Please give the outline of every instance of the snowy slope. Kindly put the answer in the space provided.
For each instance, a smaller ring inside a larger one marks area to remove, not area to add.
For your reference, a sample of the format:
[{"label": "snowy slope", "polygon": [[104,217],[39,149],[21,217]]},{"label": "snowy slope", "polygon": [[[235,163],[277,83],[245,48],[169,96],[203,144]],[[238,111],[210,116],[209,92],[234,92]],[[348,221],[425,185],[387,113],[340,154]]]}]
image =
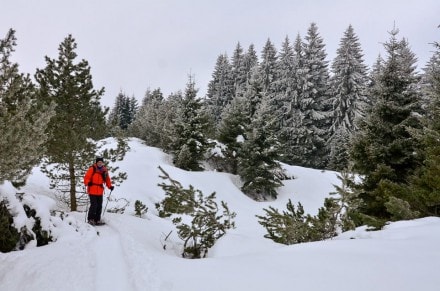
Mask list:
[{"label": "snowy slope", "polygon": [[[47,246],[37,248],[31,244],[22,251],[0,254],[0,290],[80,290],[84,291],[133,290],[190,291],[219,290],[339,290],[385,290],[438,290],[440,280],[437,275],[440,265],[440,218],[429,218],[393,223],[380,232],[368,232],[363,228],[342,234],[334,240],[288,246],[280,245],[262,237],[266,231],[258,223],[255,215],[264,214],[263,209],[270,205],[284,210],[288,199],[303,203],[306,212],[314,214],[337,183],[336,173],[283,165],[288,173],[295,178],[285,182],[276,201],[266,202],[256,202],[241,194],[237,177],[226,173],[207,172],[186,172],[172,166],[169,157],[158,149],[144,146],[138,139],[131,139],[130,150],[118,166],[128,173],[128,179],[113,191],[112,197],[129,199],[131,207],[123,214],[105,213],[106,226],[94,228],[84,223],[85,212],[68,213],[66,218],[43,217],[42,221],[52,228],[57,241]],[[228,232],[210,251],[207,259],[191,260],[180,258],[181,242],[175,235],[174,227],[170,221],[157,217],[154,204],[164,197],[163,190],[156,185],[160,182],[158,165],[185,186],[192,185],[206,194],[216,192],[217,198],[226,202],[231,210],[237,213],[236,222],[237,228]],[[49,191],[47,178],[35,169],[23,191],[30,194],[24,196],[36,207],[49,209],[59,207],[51,198],[54,194]],[[135,217],[133,207],[135,200],[140,200],[148,206],[148,213],[142,218]],[[13,201],[15,190],[9,184],[0,186],[1,193]],[[24,223],[23,214],[15,203],[16,224]]]}]

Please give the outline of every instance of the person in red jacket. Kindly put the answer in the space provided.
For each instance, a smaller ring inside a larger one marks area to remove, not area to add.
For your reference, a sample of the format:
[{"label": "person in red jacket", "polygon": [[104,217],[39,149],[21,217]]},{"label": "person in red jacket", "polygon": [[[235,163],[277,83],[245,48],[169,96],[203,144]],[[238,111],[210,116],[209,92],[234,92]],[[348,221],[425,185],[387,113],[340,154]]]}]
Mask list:
[{"label": "person in red jacket", "polygon": [[87,192],[89,196],[90,200],[90,207],[88,213],[88,222],[92,225],[100,225],[104,223],[101,220],[101,215],[103,200],[104,186],[111,190],[115,189],[114,188],[109,175],[107,169],[104,165],[103,157],[97,157],[95,163],[89,168],[84,177],[84,183],[87,187]]}]

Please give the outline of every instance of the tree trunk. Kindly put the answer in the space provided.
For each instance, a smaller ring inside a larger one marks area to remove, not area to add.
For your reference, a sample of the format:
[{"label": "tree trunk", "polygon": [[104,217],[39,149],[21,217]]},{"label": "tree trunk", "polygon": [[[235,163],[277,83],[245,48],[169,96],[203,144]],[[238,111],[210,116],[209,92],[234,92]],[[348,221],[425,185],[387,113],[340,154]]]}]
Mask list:
[{"label": "tree trunk", "polygon": [[70,197],[71,207],[71,211],[77,211],[76,191],[76,179],[75,174],[74,163],[73,162],[69,162],[69,167],[70,185]]}]

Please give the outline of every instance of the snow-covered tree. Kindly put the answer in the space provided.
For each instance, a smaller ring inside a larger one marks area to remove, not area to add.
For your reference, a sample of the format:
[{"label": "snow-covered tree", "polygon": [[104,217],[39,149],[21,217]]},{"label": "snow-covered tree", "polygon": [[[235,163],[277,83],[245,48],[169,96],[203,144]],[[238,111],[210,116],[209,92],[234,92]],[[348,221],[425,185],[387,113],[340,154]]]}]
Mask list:
[{"label": "snow-covered tree", "polygon": [[160,88],[151,91],[147,90],[141,106],[136,113],[135,118],[129,129],[130,133],[134,136],[144,140],[148,146],[163,147],[162,141],[164,136],[163,129],[166,115],[164,114],[164,98]]},{"label": "snow-covered tree", "polygon": [[261,77],[263,92],[267,93],[271,93],[271,86],[276,77],[277,52],[275,47],[269,39],[268,39],[261,53],[261,61],[259,67]]},{"label": "snow-covered tree", "polygon": [[404,191],[409,193],[406,200],[409,201],[413,209],[417,210],[421,216],[440,216],[440,121],[440,43],[434,43],[435,49],[433,55],[424,69],[423,80],[423,89],[426,113],[423,119],[424,130],[417,135],[417,139],[422,146],[420,155],[423,156],[423,163],[417,170],[415,174],[411,177],[408,189]]},{"label": "snow-covered tree", "polygon": [[301,89],[301,96],[299,96],[299,104],[302,115],[302,124],[305,134],[298,137],[300,145],[299,149],[300,151],[299,155],[302,159],[299,163],[300,165],[318,168],[323,168],[327,165],[328,151],[326,144],[329,137],[331,116],[331,105],[329,101],[329,83],[328,62],[325,60],[326,54],[322,37],[318,34],[318,28],[316,24],[312,23],[309,28],[303,44],[303,64],[299,78],[299,85]]},{"label": "snow-covered tree", "polygon": [[137,101],[134,96],[130,98],[123,93],[124,92],[120,92],[116,98],[114,106],[110,112],[108,122],[111,127],[116,126],[123,130],[127,130],[129,126],[133,121],[135,117],[136,113],[138,109]]},{"label": "snow-covered tree", "polygon": [[[96,149],[96,145],[93,139],[97,140],[103,138],[106,133],[105,110],[101,109],[100,99],[104,92],[103,88],[99,90],[94,90],[89,63],[85,60],[75,63],[77,56],[76,51],[77,45],[74,38],[70,35],[60,44],[58,60],[46,57],[46,68],[37,70],[35,77],[39,85],[39,96],[43,99],[56,104],[56,115],[51,118],[46,132],[48,139],[46,145],[48,150],[46,164],[47,173],[52,180],[63,181],[67,183],[62,190],[70,194],[70,204],[72,212],[77,210],[76,195],[78,191],[77,187],[82,187],[82,177],[90,162],[94,160]],[[55,164],[57,171],[50,170],[49,164]]]},{"label": "snow-covered tree", "polygon": [[348,159],[348,140],[357,127],[356,120],[364,117],[368,102],[366,94],[367,82],[367,68],[364,64],[361,46],[352,26],[350,25],[344,33],[342,38],[335,58],[332,64],[332,70],[333,74],[331,78],[332,95],[331,99],[333,112],[333,117],[329,142],[331,150],[330,155],[330,168],[337,170],[341,170],[347,167]]},{"label": "snow-covered tree", "polygon": [[182,103],[177,113],[177,117],[174,124],[174,130],[172,137],[171,152],[174,156],[173,161],[177,167],[187,170],[195,171],[203,169],[201,162],[204,158],[206,152],[210,146],[206,133],[209,128],[209,121],[206,113],[201,110],[202,105],[201,100],[196,96],[198,91],[195,87],[195,83],[192,77],[190,76],[187,85]]},{"label": "snow-covered tree", "polygon": [[0,39],[0,183],[6,180],[10,180],[14,182],[24,182],[31,169],[39,162],[44,152],[43,146],[47,139],[45,132],[47,124],[54,112],[53,107],[49,101],[46,105],[37,98],[35,88],[31,81],[30,77],[19,72],[18,64],[11,62],[10,58],[16,44],[15,30],[10,29],[4,39]]},{"label": "snow-covered tree", "polygon": [[233,89],[233,96],[242,96],[246,90],[247,80],[247,75],[248,71],[245,65],[245,55],[243,49],[239,43],[238,43],[233,53],[231,63],[231,67],[234,91]]},{"label": "snow-covered tree", "polygon": [[275,130],[276,118],[270,111],[269,101],[269,97],[264,96],[262,101],[259,105],[257,110],[246,133],[246,137],[239,153],[238,166],[238,174],[243,182],[242,191],[251,197],[257,200],[262,200],[277,198],[277,188],[283,185],[281,179],[283,175],[282,169],[278,161],[280,154],[280,145],[277,139]]},{"label": "snow-covered tree", "polygon": [[405,184],[408,178],[419,165],[420,158],[415,154],[420,146],[411,133],[420,129],[420,98],[417,88],[419,77],[416,72],[416,60],[414,54],[410,51],[408,43],[405,39],[397,40],[398,29],[393,29],[390,33],[390,39],[384,44],[387,54],[387,58],[384,63],[376,84],[373,89],[375,103],[369,115],[360,123],[360,127],[353,140],[353,146],[350,153],[355,171],[363,176],[361,184],[362,192],[360,196],[364,202],[360,210],[365,214],[381,219],[389,219],[390,215],[385,205],[389,200],[391,196],[400,194],[389,191],[390,184]]},{"label": "snow-covered tree", "polygon": [[234,94],[234,82],[233,78],[231,65],[228,58],[227,54],[221,54],[217,59],[216,65],[214,69],[212,76],[212,80],[209,82],[208,87],[206,99],[206,106],[214,121],[217,126],[221,119],[221,115],[226,106],[230,103],[233,98]]}]

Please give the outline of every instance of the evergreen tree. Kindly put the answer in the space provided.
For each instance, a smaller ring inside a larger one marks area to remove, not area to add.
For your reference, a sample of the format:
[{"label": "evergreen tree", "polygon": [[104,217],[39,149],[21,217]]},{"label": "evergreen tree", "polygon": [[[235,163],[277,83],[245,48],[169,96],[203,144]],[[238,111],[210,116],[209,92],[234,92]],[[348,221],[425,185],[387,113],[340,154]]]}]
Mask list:
[{"label": "evergreen tree", "polygon": [[152,91],[148,90],[147,91],[140,107],[135,116],[133,123],[129,126],[129,130],[132,135],[145,141],[147,145],[155,147],[163,147],[163,143],[162,143],[164,136],[163,128],[166,116],[164,113],[164,98],[160,88],[159,88]]},{"label": "evergreen tree", "polygon": [[245,65],[245,55],[241,46],[239,42],[234,51],[232,58],[231,66],[231,70],[233,82],[233,96],[242,96],[246,89],[247,79],[247,75],[248,71]]},{"label": "evergreen tree", "polygon": [[174,156],[173,161],[177,167],[187,170],[195,171],[203,169],[201,163],[207,150],[210,146],[206,134],[209,125],[207,116],[201,109],[201,100],[197,96],[197,91],[192,77],[190,77],[186,88],[184,97],[174,125],[174,133],[172,134],[173,142],[171,152]]},{"label": "evergreen tree", "polygon": [[233,98],[234,94],[234,82],[232,73],[232,69],[228,58],[226,54],[223,54],[218,57],[212,78],[208,85],[207,95],[206,106],[211,114],[216,126],[219,124],[223,110],[229,104]]},{"label": "evergreen tree", "polygon": [[409,201],[412,208],[420,213],[420,216],[440,216],[440,120],[440,43],[434,43],[435,50],[433,55],[424,69],[423,80],[423,88],[425,100],[429,100],[429,103],[425,103],[427,114],[424,115],[423,122],[424,128],[422,132],[416,135],[417,139],[422,146],[420,155],[424,157],[424,161],[411,178],[408,189],[404,189],[408,196],[405,200]]},{"label": "evergreen tree", "polygon": [[244,72],[246,76],[246,79],[244,83],[246,87],[244,88],[245,92],[247,90],[247,86],[252,75],[252,72],[253,68],[258,66],[258,57],[253,44],[249,45],[248,49],[243,58],[243,62]]},{"label": "evergreen tree", "polygon": [[245,134],[249,126],[250,122],[249,104],[245,98],[237,95],[224,111],[221,123],[220,124],[218,132],[218,140],[226,146],[222,151],[225,160],[225,164],[226,171],[233,174],[237,174],[238,155],[241,150],[242,144],[245,137]]},{"label": "evergreen tree", "polygon": [[294,74],[285,79],[285,83],[284,87],[288,89],[288,94],[285,93],[286,99],[283,109],[284,118],[283,126],[279,133],[279,139],[283,146],[281,161],[293,164],[301,165],[306,164],[302,157],[303,149],[302,140],[307,134],[306,128],[303,124],[304,115],[301,109],[300,103],[301,105],[300,99],[302,95],[302,86],[301,77],[304,71],[304,57],[301,36],[298,34],[293,46],[293,56],[291,70]]},{"label": "evergreen tree", "polygon": [[18,64],[12,63],[10,58],[16,44],[15,30],[10,29],[4,39],[0,39],[0,154],[0,183],[6,180],[10,180],[19,184],[23,183],[33,166],[39,163],[44,151],[43,146],[48,137],[44,134],[47,125],[54,112],[53,107],[50,102],[45,105],[37,98],[35,88],[31,81],[29,76],[19,73]]},{"label": "evergreen tree", "polygon": [[268,39],[262,51],[261,56],[261,62],[259,66],[261,78],[262,83],[261,83],[264,94],[269,94],[273,91],[271,91],[272,82],[276,79],[276,75],[277,52],[275,47],[269,39]]},{"label": "evergreen tree", "polygon": [[333,116],[330,139],[329,141],[331,150],[330,155],[330,168],[337,170],[341,170],[347,167],[348,161],[348,142],[351,135],[356,129],[356,120],[363,117],[368,103],[366,95],[367,77],[367,69],[363,62],[363,56],[358,38],[355,34],[351,24],[345,32],[332,65],[333,74],[331,79]]},{"label": "evergreen tree", "polygon": [[355,171],[363,176],[363,180],[359,186],[362,190],[360,197],[364,202],[360,209],[364,214],[380,219],[389,219],[391,214],[387,209],[386,204],[392,195],[399,199],[399,193],[390,190],[391,184],[406,184],[410,176],[418,166],[420,157],[414,154],[418,151],[418,143],[411,133],[421,128],[419,117],[420,109],[420,102],[418,93],[416,89],[419,79],[415,69],[416,60],[405,39],[398,41],[396,37],[398,33],[398,29],[393,29],[390,33],[390,39],[384,45],[388,55],[381,72],[373,89],[375,103],[370,113],[362,123],[353,141],[353,146],[350,153]]},{"label": "evergreen tree", "polygon": [[320,36],[316,24],[312,23],[310,27],[303,43],[303,66],[299,80],[299,85],[301,89],[301,96],[299,97],[300,109],[303,115],[302,120],[303,129],[306,133],[303,137],[298,137],[301,145],[299,154],[302,158],[300,165],[316,168],[323,168],[327,165],[328,151],[326,144],[329,137],[331,110],[329,99],[329,80],[328,65],[324,48],[323,40]]},{"label": "evergreen tree", "polygon": [[116,126],[123,130],[127,130],[129,126],[133,121],[137,110],[137,101],[134,97],[130,98],[123,93],[121,91],[116,98],[114,106],[110,112],[108,122],[111,127]]},{"label": "evergreen tree", "polygon": [[100,105],[100,98],[104,92],[103,88],[97,91],[93,88],[92,77],[90,73],[90,67],[86,59],[74,64],[77,55],[76,51],[77,45],[74,38],[70,35],[60,44],[58,60],[46,57],[46,68],[37,70],[35,77],[40,87],[39,94],[42,98],[56,104],[56,114],[50,121],[46,133],[48,137],[46,166],[56,164],[57,173],[46,167],[48,176],[53,180],[66,182],[64,191],[70,194],[70,203],[72,212],[77,210],[76,196],[78,187],[80,187],[82,176],[89,163],[95,158],[96,146],[92,139],[99,139],[105,136],[105,112]]},{"label": "evergreen tree", "polygon": [[283,176],[283,171],[278,161],[279,159],[280,145],[276,137],[275,128],[276,118],[270,112],[270,107],[268,104],[269,98],[265,96],[256,113],[248,130],[239,155],[238,164],[238,173],[243,182],[242,191],[251,197],[257,200],[264,200],[277,197],[277,188],[283,185],[281,179]]}]

